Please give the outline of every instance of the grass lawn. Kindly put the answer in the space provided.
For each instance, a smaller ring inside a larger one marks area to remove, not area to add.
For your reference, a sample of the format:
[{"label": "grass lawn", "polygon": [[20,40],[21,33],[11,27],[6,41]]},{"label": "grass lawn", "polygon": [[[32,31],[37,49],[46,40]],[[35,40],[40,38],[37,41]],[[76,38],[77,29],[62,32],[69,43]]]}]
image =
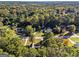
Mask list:
[{"label": "grass lawn", "polygon": [[79,42],[79,37],[73,37],[75,38],[71,38],[69,39],[73,40],[77,42]]},{"label": "grass lawn", "polygon": [[[79,37],[72,37],[74,38],[70,37],[70,39],[75,41],[78,42],[79,42]],[[78,36],[79,36],[79,33],[75,34]]]}]

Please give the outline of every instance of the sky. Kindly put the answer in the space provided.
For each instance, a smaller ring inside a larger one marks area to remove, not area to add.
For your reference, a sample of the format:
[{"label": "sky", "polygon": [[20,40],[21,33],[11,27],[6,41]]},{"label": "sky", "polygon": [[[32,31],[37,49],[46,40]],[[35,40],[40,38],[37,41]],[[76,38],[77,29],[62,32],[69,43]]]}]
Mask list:
[{"label": "sky", "polygon": [[79,0],[0,0],[1,1],[79,1]]}]

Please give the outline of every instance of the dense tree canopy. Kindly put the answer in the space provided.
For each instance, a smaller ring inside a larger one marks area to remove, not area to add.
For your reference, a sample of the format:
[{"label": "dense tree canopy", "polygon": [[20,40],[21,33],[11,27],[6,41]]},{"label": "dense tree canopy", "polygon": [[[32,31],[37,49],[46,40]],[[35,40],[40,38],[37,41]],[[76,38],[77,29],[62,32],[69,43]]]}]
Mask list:
[{"label": "dense tree canopy", "polygon": [[[63,40],[64,42],[64,36],[66,35],[70,36],[67,38],[69,38],[74,34],[78,34],[79,30],[79,6],[67,4],[63,5],[56,5],[41,3],[42,4],[38,3],[28,3],[24,2],[26,3],[20,2],[22,3],[18,2],[20,3],[3,3],[1,4],[0,2],[0,55],[4,55],[3,54],[7,55],[11,57],[13,56],[20,57],[20,56],[27,57],[48,57],[59,56],[57,57],[63,56],[61,57],[68,56],[79,56],[79,47],[75,47],[75,45],[70,47],[69,47],[65,45],[64,46]],[[25,43],[24,42],[27,42],[28,44],[24,46]],[[72,35],[68,35],[72,33],[73,33]],[[23,38],[25,38],[25,39],[23,42]],[[39,39],[40,37],[40,41],[38,41]],[[78,41],[79,41],[79,39],[77,40]],[[36,36],[36,40],[35,38]],[[79,43],[79,42],[76,42],[78,43]]]}]

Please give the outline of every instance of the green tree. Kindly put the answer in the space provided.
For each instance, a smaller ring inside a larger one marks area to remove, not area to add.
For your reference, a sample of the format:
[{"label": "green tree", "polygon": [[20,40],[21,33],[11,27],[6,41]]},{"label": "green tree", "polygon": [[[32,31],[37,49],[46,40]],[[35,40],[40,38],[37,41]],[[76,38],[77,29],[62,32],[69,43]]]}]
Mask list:
[{"label": "green tree", "polygon": [[29,55],[30,57],[34,57],[39,56],[37,49],[33,48],[29,48]]},{"label": "green tree", "polygon": [[71,32],[75,32],[76,30],[76,29],[75,25],[69,25],[68,27],[70,28],[68,30]]},{"label": "green tree", "polygon": [[1,23],[0,21],[0,27],[4,26],[3,25],[2,21]]},{"label": "green tree", "polygon": [[42,57],[46,57],[48,55],[47,48],[47,47],[42,46],[42,47],[38,49],[39,56]]},{"label": "green tree", "polygon": [[30,25],[26,26],[26,30],[28,36],[29,35],[30,36],[33,32],[34,34],[35,29]]},{"label": "green tree", "polygon": [[0,49],[0,55],[3,54],[3,49]]}]

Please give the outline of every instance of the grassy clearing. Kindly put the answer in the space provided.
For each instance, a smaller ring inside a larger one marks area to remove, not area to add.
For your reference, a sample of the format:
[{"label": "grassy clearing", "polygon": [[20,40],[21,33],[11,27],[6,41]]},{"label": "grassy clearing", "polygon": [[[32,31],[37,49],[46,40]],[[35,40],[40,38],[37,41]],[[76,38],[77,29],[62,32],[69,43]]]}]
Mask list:
[{"label": "grassy clearing", "polygon": [[[78,42],[79,42],[79,37],[70,37],[70,39],[75,41]],[[79,36],[79,33],[75,34],[78,36]]]},{"label": "grassy clearing", "polygon": [[69,39],[73,40],[77,42],[79,42],[79,37],[73,37],[75,38],[71,38]]}]

